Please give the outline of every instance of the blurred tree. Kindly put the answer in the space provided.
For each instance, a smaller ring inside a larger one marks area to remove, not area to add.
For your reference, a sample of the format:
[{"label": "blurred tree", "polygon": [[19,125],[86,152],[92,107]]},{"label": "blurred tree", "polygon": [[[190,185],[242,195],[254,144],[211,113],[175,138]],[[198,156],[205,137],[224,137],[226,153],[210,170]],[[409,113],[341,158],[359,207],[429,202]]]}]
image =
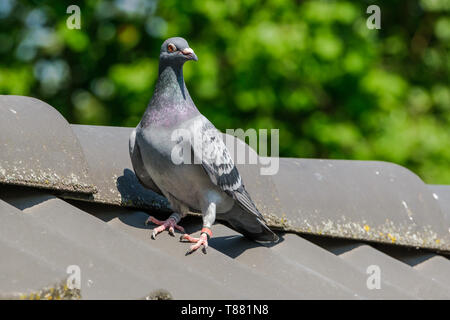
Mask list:
[{"label": "blurred tree", "polygon": [[137,124],[151,96],[156,77],[160,45],[165,38],[178,35],[186,38],[199,57],[199,63],[190,63],[185,66],[186,82],[198,107],[221,130],[228,128],[280,128],[280,152],[282,156],[385,160],[404,165],[420,175],[428,183],[450,184],[450,59],[448,53],[450,42],[450,2],[446,0],[408,0],[378,1],[381,11],[381,30],[369,30],[366,26],[366,9],[373,1],[226,0],[163,0],[96,0],[76,1],[81,10],[81,30],[71,30],[66,26],[67,8],[73,1],[0,0],[0,93],[34,96],[53,105],[72,123],[132,126]]}]

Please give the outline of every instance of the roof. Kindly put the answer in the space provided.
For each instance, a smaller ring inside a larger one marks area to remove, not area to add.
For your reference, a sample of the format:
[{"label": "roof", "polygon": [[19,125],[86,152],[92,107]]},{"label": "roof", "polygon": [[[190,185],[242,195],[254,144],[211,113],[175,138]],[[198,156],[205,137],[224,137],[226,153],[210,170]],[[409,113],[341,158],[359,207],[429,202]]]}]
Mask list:
[{"label": "roof", "polygon": [[[0,297],[16,297],[37,293],[46,297],[45,288],[64,286],[68,266],[77,265],[81,272],[81,299],[129,299],[170,297],[182,299],[450,299],[450,262],[448,258],[450,230],[450,186],[428,186],[417,176],[405,168],[386,162],[280,158],[279,171],[275,176],[262,176],[258,173],[261,165],[240,165],[239,170],[252,197],[282,240],[276,244],[262,244],[248,240],[219,220],[213,227],[213,235],[206,255],[199,252],[188,256],[184,255],[189,245],[164,233],[151,241],[150,228],[143,224],[149,213],[161,219],[169,215],[167,200],[139,185],[132,170],[128,152],[129,128],[71,125],[52,107],[36,99],[16,96],[0,96],[0,256]],[[181,222],[188,232],[200,233],[201,223],[198,215],[191,214]],[[369,289],[371,266],[375,266],[380,272],[381,289]]]}]

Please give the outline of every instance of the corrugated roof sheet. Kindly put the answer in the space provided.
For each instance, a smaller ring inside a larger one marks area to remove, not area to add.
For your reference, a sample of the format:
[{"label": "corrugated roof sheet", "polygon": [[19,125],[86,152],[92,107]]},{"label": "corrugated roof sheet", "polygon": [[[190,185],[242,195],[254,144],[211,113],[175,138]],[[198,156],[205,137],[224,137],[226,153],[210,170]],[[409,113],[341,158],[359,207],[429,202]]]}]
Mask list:
[{"label": "corrugated roof sheet", "polygon": [[[3,179],[0,192],[0,296],[20,296],[65,281],[68,265],[78,265],[81,271],[81,296],[85,299],[136,299],[165,293],[176,299],[359,299],[450,299],[450,262],[445,252],[449,231],[450,186],[428,186],[408,170],[392,164],[376,162],[287,159],[280,159],[280,173],[273,177],[256,175],[259,166],[241,166],[240,170],[250,192],[264,212],[276,215],[273,223],[279,227],[280,242],[272,245],[260,244],[246,239],[225,224],[218,222],[213,227],[214,234],[206,255],[199,252],[189,256],[184,255],[189,245],[164,233],[151,241],[149,226],[143,225],[149,213],[163,219],[167,214],[167,203],[165,199],[139,186],[131,169],[127,145],[130,128],[71,126],[61,128],[70,131],[81,151],[77,151],[77,157],[83,160],[87,179],[96,192],[88,193],[61,189],[46,185],[47,189],[38,189],[34,183],[26,187]],[[388,233],[400,241],[392,241],[387,234],[383,239],[371,237],[367,229],[379,232],[386,219],[392,222],[398,233]],[[371,265],[380,269],[381,288],[370,290],[367,284],[370,275],[366,272]],[[0,97],[0,114],[20,109],[15,104],[22,105],[21,100]],[[197,216],[188,216],[181,222],[188,232],[200,233],[201,221]],[[27,143],[10,134],[7,147],[1,139],[4,130],[11,130],[9,126],[0,128],[0,152],[17,143]],[[418,238],[423,230],[433,230],[432,246]],[[27,162],[30,154],[18,153],[13,160]],[[33,99],[27,110],[42,102]],[[51,170],[53,157],[48,157],[47,167]],[[0,155],[0,167],[6,160]],[[436,249],[432,250],[419,249],[415,246]],[[407,248],[397,244],[413,244]]]},{"label": "corrugated roof sheet", "polygon": [[1,154],[0,171],[0,182],[12,184],[49,188],[58,190],[73,191],[79,193],[95,193],[95,188],[92,184],[82,150],[77,138],[73,133],[68,123],[57,110],[42,101],[28,97],[0,95],[0,128],[1,132],[0,145]]}]

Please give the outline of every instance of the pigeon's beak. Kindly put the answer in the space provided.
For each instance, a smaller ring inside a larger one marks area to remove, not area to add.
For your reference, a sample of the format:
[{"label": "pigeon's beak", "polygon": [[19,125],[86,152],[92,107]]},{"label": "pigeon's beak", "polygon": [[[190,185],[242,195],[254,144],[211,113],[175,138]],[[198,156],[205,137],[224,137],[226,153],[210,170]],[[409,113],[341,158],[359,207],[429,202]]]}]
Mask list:
[{"label": "pigeon's beak", "polygon": [[199,61],[198,60],[198,59],[196,55],[192,49],[190,48],[186,48],[180,52],[189,60]]}]

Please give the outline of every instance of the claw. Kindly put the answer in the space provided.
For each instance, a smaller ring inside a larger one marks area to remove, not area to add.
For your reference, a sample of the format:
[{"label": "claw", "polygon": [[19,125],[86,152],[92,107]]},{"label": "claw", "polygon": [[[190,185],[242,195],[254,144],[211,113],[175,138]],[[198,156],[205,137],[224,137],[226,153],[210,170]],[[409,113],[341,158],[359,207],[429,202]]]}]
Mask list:
[{"label": "claw", "polygon": [[151,223],[159,225],[163,225],[165,223],[162,221],[158,220],[152,216],[149,216],[147,220],[145,221],[145,225],[149,225],[147,224]]},{"label": "claw", "polygon": [[166,229],[166,226],[164,225],[162,225],[158,227],[153,229],[152,236],[150,237],[155,240],[157,235],[161,232]]},{"label": "claw", "polygon": [[189,242],[196,243],[199,241],[199,238],[195,238],[191,236],[188,234],[183,234],[180,238],[180,242],[187,242],[185,241]]},{"label": "claw", "polygon": [[190,242],[194,242],[195,244],[190,247],[187,252],[186,255],[188,255],[192,253],[202,246],[203,246],[202,251],[205,255],[207,253],[206,248],[207,250],[208,244],[207,238],[206,234],[202,234],[201,233],[200,238],[194,238],[186,234],[185,234],[180,237],[180,241],[185,240],[189,241]]},{"label": "claw", "polygon": [[150,217],[145,221],[145,225],[148,225],[150,222],[159,226],[153,229],[153,231],[151,235],[151,238],[155,240],[157,235],[161,232],[167,229],[168,229],[168,231],[171,236],[175,236],[175,229],[179,230],[184,233],[184,228],[176,224],[175,219],[171,218],[170,218],[165,221],[161,221],[156,219],[152,216],[148,216]]}]

